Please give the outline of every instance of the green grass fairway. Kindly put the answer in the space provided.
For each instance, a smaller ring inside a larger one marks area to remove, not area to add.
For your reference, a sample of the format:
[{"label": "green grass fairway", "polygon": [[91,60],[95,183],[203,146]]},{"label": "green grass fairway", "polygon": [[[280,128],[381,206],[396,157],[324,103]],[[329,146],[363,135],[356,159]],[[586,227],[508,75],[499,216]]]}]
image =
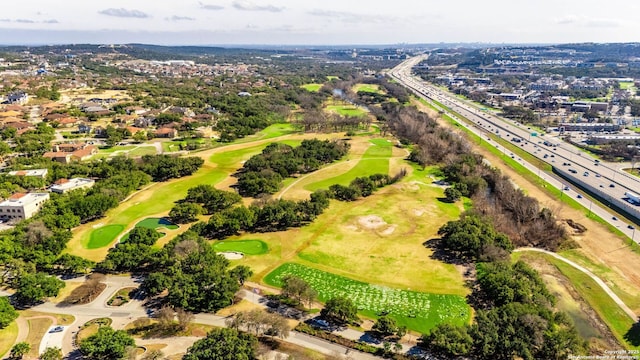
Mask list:
[{"label": "green grass fairway", "polygon": [[246,255],[258,255],[265,254],[269,251],[268,246],[264,241],[258,240],[248,240],[232,241],[226,240],[224,241],[219,241],[214,243],[213,247],[216,252],[222,252],[231,251],[240,252]]},{"label": "green grass fairway", "polygon": [[153,146],[143,146],[139,147],[136,147],[138,148],[132,150],[127,153],[130,156],[139,156],[150,155],[154,155],[157,153],[157,149]]},{"label": "green grass fairway", "polygon": [[302,88],[310,92],[320,92],[318,91],[322,88],[323,84],[313,83],[309,83],[311,84],[307,84],[301,85]]},{"label": "green grass fairway", "polygon": [[325,109],[330,112],[334,112],[344,116],[350,116],[355,117],[366,116],[367,112],[361,108],[351,105],[328,105]]},{"label": "green grass fairway", "polygon": [[357,84],[353,86],[353,91],[357,93],[358,92],[360,91],[369,93],[384,94],[384,91],[381,90],[379,85],[375,84]]},{"label": "green grass fairway", "polygon": [[314,191],[320,189],[327,189],[334,184],[348,185],[355,177],[368,176],[377,173],[389,174],[389,159],[392,154],[392,143],[384,139],[373,139],[369,141],[373,144],[368,148],[356,166],[347,172],[340,175],[319,181],[305,186],[305,190]]},{"label": "green grass fairway", "polygon": [[172,230],[178,229],[180,227],[175,224],[164,218],[148,218],[139,222],[134,226],[138,227],[142,227],[154,229],[159,228],[166,228]]},{"label": "green grass fairway", "polygon": [[334,296],[343,296],[352,300],[364,316],[375,317],[380,313],[385,311],[401,325],[406,325],[409,329],[425,333],[440,323],[449,323],[459,325],[469,323],[471,316],[471,311],[464,297],[455,295],[432,294],[407,290],[394,289],[370,284],[354,280],[294,263],[285,263],[270,273],[264,278],[264,282],[273,286],[281,286],[281,280],[284,275],[291,274],[301,278],[311,285],[318,293],[318,300],[325,302]]},{"label": "green grass fairway", "polygon": [[95,249],[103,247],[109,244],[124,230],[125,226],[118,224],[113,224],[111,225],[106,225],[96,229],[91,232],[90,240],[87,245],[87,249]]}]

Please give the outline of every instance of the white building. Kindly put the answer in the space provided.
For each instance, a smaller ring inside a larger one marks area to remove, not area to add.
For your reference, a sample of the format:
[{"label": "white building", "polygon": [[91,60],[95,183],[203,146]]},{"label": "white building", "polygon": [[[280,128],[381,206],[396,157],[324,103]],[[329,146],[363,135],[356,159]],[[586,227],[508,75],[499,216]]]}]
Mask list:
[{"label": "white building", "polygon": [[45,179],[48,173],[48,169],[34,169],[30,170],[25,170],[13,171],[9,172],[9,175],[16,176],[30,176],[39,177],[43,179]]},{"label": "white building", "polygon": [[50,191],[61,194],[74,190],[88,188],[92,187],[95,183],[95,181],[91,179],[83,178],[73,178],[68,180],[66,179],[61,179],[57,181],[52,187],[51,185]]},{"label": "white building", "polygon": [[18,193],[11,196],[11,197],[0,203],[0,219],[6,220],[19,219],[28,219],[38,212],[42,206],[49,198],[49,193],[30,193],[26,194],[22,193]]}]

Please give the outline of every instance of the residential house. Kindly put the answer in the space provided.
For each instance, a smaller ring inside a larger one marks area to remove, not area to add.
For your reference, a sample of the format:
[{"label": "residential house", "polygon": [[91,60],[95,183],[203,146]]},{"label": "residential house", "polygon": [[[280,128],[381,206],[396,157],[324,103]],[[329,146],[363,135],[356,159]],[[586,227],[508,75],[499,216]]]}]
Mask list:
[{"label": "residential house", "polygon": [[47,152],[42,156],[51,160],[67,164],[72,161],[81,161],[86,160],[97,154],[98,150],[96,146],[83,143],[66,143],[61,144],[55,144],[51,152]]},{"label": "residential house", "polygon": [[28,94],[22,91],[17,91],[11,93],[7,95],[7,99],[6,101],[10,104],[17,104],[22,105],[27,103],[28,101]]},{"label": "residential house", "polygon": [[163,128],[158,129],[154,132],[154,136],[156,137],[163,138],[175,138],[177,135],[177,130],[172,128],[167,127],[163,127]]}]

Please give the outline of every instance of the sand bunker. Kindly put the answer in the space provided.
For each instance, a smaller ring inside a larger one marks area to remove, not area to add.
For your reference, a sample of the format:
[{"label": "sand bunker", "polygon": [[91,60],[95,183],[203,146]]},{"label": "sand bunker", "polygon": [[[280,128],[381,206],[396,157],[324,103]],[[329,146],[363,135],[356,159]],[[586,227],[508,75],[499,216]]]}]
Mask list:
[{"label": "sand bunker", "polygon": [[398,225],[392,225],[388,224],[380,217],[376,215],[368,215],[366,216],[361,216],[357,218],[358,225],[362,228],[378,231],[382,235],[389,235],[393,233]]},{"label": "sand bunker", "polygon": [[231,260],[235,260],[242,259],[244,256],[244,254],[240,252],[220,252],[217,254],[224,256],[226,259]]}]

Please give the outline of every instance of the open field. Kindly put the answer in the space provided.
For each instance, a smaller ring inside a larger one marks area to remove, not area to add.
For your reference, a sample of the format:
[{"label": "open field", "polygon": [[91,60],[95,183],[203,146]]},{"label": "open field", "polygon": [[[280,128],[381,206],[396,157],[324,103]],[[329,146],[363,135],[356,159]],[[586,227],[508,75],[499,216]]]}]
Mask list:
[{"label": "open field", "polygon": [[314,191],[320,189],[328,189],[329,186],[335,184],[348,185],[355,177],[368,176],[376,173],[389,174],[389,159],[392,154],[392,143],[385,139],[371,139],[371,145],[362,156],[358,163],[348,171],[333,177],[326,178],[322,180],[306,185],[305,190]]},{"label": "open field", "polygon": [[366,116],[367,112],[363,109],[354,105],[348,104],[341,105],[326,105],[325,110],[329,112],[333,112],[343,116],[350,116],[355,117]]},{"label": "open field", "polygon": [[631,82],[619,82],[620,88],[622,90],[634,89],[634,82],[630,81]]},{"label": "open field", "polygon": [[310,92],[320,92],[318,91],[322,88],[323,84],[315,83],[308,83],[310,84],[305,84],[301,86],[304,89]]},{"label": "open field", "polygon": [[118,235],[124,230],[125,226],[120,224],[112,224],[103,226],[96,229],[91,232],[90,239],[86,246],[89,249],[97,249],[106,246],[115,240]]},{"label": "open field", "polygon": [[18,335],[18,324],[14,321],[4,329],[0,329],[0,357],[4,357],[4,355],[8,353],[15,342]]},{"label": "open field", "polygon": [[325,302],[334,296],[342,296],[351,299],[363,315],[370,317],[376,317],[383,312],[387,312],[401,325],[407,326],[409,329],[425,333],[440,323],[445,322],[460,325],[470,322],[471,312],[464,297],[455,295],[432,294],[421,292],[388,288],[383,286],[373,285],[293,263],[285,263],[263,278],[266,284],[279,287],[283,276],[289,274],[297,276],[309,283],[318,293],[318,300]]},{"label": "open field", "polygon": [[231,251],[240,252],[246,255],[259,255],[266,254],[269,250],[268,245],[264,242],[260,240],[250,240],[230,241],[225,240],[225,241],[215,241],[213,247],[216,252],[224,252]]},{"label": "open field", "polygon": [[357,84],[353,86],[353,91],[357,93],[357,92],[361,91],[364,92],[380,94],[384,94],[384,91],[380,89],[380,86],[376,84]]}]

